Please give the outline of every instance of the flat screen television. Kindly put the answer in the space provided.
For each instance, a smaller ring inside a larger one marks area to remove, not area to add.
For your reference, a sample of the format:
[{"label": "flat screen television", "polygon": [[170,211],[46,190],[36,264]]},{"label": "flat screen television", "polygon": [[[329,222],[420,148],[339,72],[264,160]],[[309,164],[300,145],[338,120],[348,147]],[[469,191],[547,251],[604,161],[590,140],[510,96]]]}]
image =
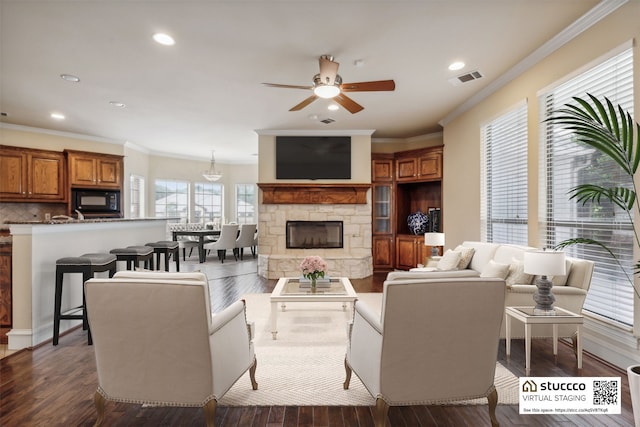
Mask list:
[{"label": "flat screen television", "polygon": [[276,136],[276,179],[351,179],[351,137],[347,136]]}]

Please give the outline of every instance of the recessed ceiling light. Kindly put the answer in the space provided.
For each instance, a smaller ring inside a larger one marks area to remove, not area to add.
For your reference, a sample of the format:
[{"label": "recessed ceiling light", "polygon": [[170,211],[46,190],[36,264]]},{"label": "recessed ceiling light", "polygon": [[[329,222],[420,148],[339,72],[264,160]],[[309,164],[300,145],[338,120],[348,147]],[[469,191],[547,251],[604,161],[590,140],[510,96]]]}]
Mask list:
[{"label": "recessed ceiling light", "polygon": [[80,80],[80,78],[76,76],[69,74],[61,74],[60,76],[63,80],[71,82],[79,82]]},{"label": "recessed ceiling light", "polygon": [[56,120],[64,120],[65,118],[65,116],[63,114],[59,113],[51,113],[50,117]]},{"label": "recessed ceiling light", "polygon": [[328,110],[335,111],[339,109],[339,106],[336,104],[331,104],[328,106]]},{"label": "recessed ceiling light", "polygon": [[125,108],[126,106],[126,104],[121,102],[115,101],[110,101],[109,104],[115,107],[120,108]]},{"label": "recessed ceiling light", "polygon": [[308,119],[312,120],[316,120],[320,117],[316,114],[310,114],[306,117],[308,117]]},{"label": "recessed ceiling light", "polygon": [[464,62],[458,61],[457,62],[453,62],[453,63],[449,65],[448,69],[452,71],[460,70],[460,69],[464,68],[465,64]]},{"label": "recessed ceiling light", "polygon": [[154,33],[153,38],[157,43],[168,46],[171,46],[175,44],[175,40],[170,35],[163,33]]}]

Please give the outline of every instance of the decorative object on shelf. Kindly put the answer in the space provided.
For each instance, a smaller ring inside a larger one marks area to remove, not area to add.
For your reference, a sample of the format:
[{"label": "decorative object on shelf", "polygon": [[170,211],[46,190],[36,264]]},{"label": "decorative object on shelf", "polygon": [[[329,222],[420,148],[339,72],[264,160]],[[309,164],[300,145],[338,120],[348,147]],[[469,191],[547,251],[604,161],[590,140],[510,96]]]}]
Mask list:
[{"label": "decorative object on shelf", "polygon": [[440,232],[440,220],[441,212],[440,208],[429,208],[428,212],[429,218],[429,227],[428,231],[431,232]]},{"label": "decorative object on shelf", "polygon": [[419,210],[418,211],[410,214],[407,219],[408,226],[411,233],[415,235],[419,235],[423,234],[427,231],[428,227],[429,221],[428,215],[425,214]]},{"label": "decorative object on shelf", "polygon": [[555,301],[555,297],[552,292],[552,283],[547,276],[562,275],[566,274],[565,253],[558,251],[532,251],[524,253],[524,273],[540,276],[535,281],[537,288],[533,298],[536,303],[534,310],[534,315],[556,315],[553,305]]},{"label": "decorative object on shelf", "polygon": [[302,272],[303,276],[311,281],[311,292],[315,294],[317,287],[317,282],[318,278],[324,278],[325,275],[328,269],[328,264],[321,257],[317,256],[306,256],[300,265]]},{"label": "decorative object on shelf", "polygon": [[445,242],[445,234],[436,232],[428,232],[424,234],[424,244],[427,246],[431,246],[431,258],[435,257],[439,255],[438,246],[444,246]]},{"label": "decorative object on shelf", "polygon": [[217,181],[221,179],[222,175],[220,171],[216,170],[215,165],[215,161],[214,152],[212,149],[212,154],[211,158],[210,167],[207,171],[204,171],[202,175],[206,180],[211,181]]}]

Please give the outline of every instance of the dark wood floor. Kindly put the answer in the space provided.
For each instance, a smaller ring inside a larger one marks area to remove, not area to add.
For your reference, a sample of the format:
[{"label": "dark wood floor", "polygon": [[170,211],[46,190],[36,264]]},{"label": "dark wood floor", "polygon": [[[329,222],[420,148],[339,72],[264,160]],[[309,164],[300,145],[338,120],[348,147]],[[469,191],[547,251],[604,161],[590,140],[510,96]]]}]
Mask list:
[{"label": "dark wood floor", "polygon": [[[86,345],[86,333],[78,329],[61,337],[59,346],[46,343],[34,349],[22,351],[0,360],[0,426],[92,426],[95,420],[95,412],[92,399],[97,384],[93,348]],[[216,417],[216,425],[220,427],[245,426],[312,426],[344,426],[365,427],[373,425],[371,407],[250,407],[219,407]],[[585,354],[582,376],[618,376],[622,378],[622,415],[518,415],[518,405],[499,405],[496,412],[501,426],[634,426],[626,374]],[[270,292],[276,282],[257,277],[255,260],[233,262],[233,257],[222,265],[211,257],[207,264],[185,263],[182,271],[201,269],[207,273],[210,280],[213,311],[219,311],[246,293]],[[394,427],[427,426],[490,426],[487,406],[436,406],[392,407],[389,414],[389,425]],[[204,426],[203,410],[191,408],[143,408],[139,405],[107,402],[105,426]],[[554,362],[551,340],[534,340],[532,347],[532,376],[578,376],[575,359],[569,346],[560,344],[558,360]],[[506,365],[516,376],[524,376],[524,346],[522,341],[513,340],[511,362]],[[357,292],[380,292],[384,275],[376,275],[371,278],[352,281]],[[505,361],[504,340],[500,345],[499,360]]]}]

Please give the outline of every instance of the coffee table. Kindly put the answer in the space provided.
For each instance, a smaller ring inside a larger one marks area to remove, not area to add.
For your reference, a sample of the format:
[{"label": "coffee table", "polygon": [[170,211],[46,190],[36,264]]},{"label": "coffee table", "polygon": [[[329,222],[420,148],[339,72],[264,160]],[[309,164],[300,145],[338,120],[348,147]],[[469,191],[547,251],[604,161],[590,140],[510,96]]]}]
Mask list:
[{"label": "coffee table", "polygon": [[352,310],[354,301],[357,299],[357,295],[348,278],[344,277],[331,278],[327,287],[318,285],[315,293],[312,293],[308,283],[300,283],[299,278],[287,277],[279,279],[270,297],[271,307],[271,327],[272,337],[275,341],[277,334],[278,303],[281,303],[281,308],[284,312],[286,308],[286,303],[293,302],[342,302],[343,311],[347,309],[347,303],[350,303]]},{"label": "coffee table", "polygon": [[582,369],[582,326],[584,319],[582,315],[579,315],[559,307],[555,307],[556,315],[534,315],[534,307],[530,307],[505,307],[505,321],[506,355],[508,360],[510,356],[511,319],[514,318],[525,324],[525,370],[527,377],[530,373],[531,330],[533,324],[549,324],[553,325],[553,353],[557,358],[558,324],[577,324],[576,347],[578,369]]}]

